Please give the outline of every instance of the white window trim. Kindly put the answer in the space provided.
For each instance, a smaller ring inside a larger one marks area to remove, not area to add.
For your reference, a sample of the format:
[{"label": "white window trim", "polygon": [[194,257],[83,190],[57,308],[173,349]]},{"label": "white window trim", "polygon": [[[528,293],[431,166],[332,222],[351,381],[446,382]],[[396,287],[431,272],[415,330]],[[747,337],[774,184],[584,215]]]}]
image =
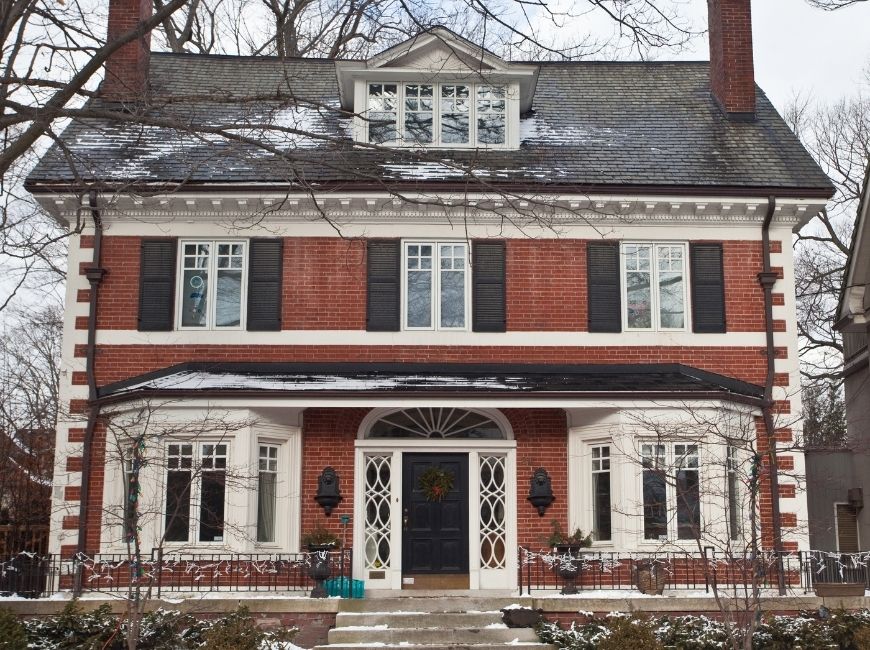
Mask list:
[{"label": "white window trim", "polygon": [[[641,546],[658,546],[662,544],[682,544],[695,541],[695,538],[678,538],[676,471],[679,469],[676,465],[675,445],[695,445],[697,449],[698,462],[699,504],[699,533],[702,539],[705,535],[704,526],[705,517],[704,470],[709,461],[704,455],[704,446],[700,443],[693,440],[683,441],[679,440],[663,442],[659,440],[641,437],[637,439],[638,458],[640,459],[637,481],[640,527],[638,533],[638,541]],[[667,469],[665,482],[666,496],[666,515],[667,535],[666,539],[646,539],[644,531],[645,524],[644,515],[643,476],[644,470],[642,448],[644,444],[663,445],[665,449],[664,463]]]},{"label": "white window trim", "polygon": [[225,481],[224,500],[224,532],[222,541],[200,541],[199,536],[201,523],[199,510],[201,503],[202,479],[203,470],[202,465],[202,446],[207,445],[226,445],[226,463],[225,474],[231,470],[232,448],[232,441],[225,438],[198,440],[182,439],[167,439],[162,450],[162,458],[165,463],[168,456],[168,448],[170,444],[191,444],[194,448],[192,475],[192,481],[190,487],[188,537],[187,541],[171,541],[165,539],[166,530],[167,496],[168,475],[171,470],[166,466],[163,472],[161,511],[158,524],[165,548],[174,549],[195,547],[200,548],[226,548],[231,542],[227,528],[231,519],[230,508],[229,489]]},{"label": "white window trim", "polygon": [[[689,271],[688,246],[687,242],[627,240],[620,242],[620,267],[621,317],[623,332],[682,332],[691,330],[690,318],[691,312],[689,301]],[[665,328],[660,325],[658,275],[657,260],[654,249],[660,246],[682,247],[683,251],[683,286],[684,328]],[[653,254],[651,258],[650,283],[651,309],[651,328],[630,327],[628,323],[628,316],[627,273],[625,261],[625,247],[634,245],[653,247]]]},{"label": "white window trim", "polygon": [[626,488],[622,485],[625,469],[617,442],[611,437],[594,436],[586,438],[582,428],[570,427],[568,445],[569,517],[569,530],[573,531],[578,528],[587,533],[591,533],[594,526],[594,509],[592,489],[592,447],[610,446],[611,498],[611,540],[592,540],[592,548],[605,549],[624,547],[622,513],[613,505],[621,502],[621,496]]},{"label": "white window trim", "polygon": [[[472,83],[464,81],[414,81],[410,82],[390,81],[381,81],[377,79],[369,79],[364,82],[365,109],[363,113],[366,117],[364,124],[365,142],[370,143],[368,115],[370,111],[369,106],[369,84],[397,85],[396,131],[399,138],[395,141],[380,143],[380,146],[397,147],[408,147],[430,149],[513,149],[511,132],[516,128],[518,116],[514,117],[514,108],[516,91],[514,84],[497,82],[485,83]],[[470,87],[469,99],[471,103],[469,113],[469,141],[465,143],[441,143],[441,122],[440,89],[442,85],[449,86],[462,85]],[[422,143],[404,140],[405,85],[433,85],[433,140],[429,143]],[[500,86],[505,88],[505,135],[504,142],[500,144],[477,143],[477,90],[479,86]]]},{"label": "white window trim", "polygon": [[252,429],[250,439],[252,464],[257,468],[258,458],[258,449],[260,445],[269,445],[278,447],[278,477],[275,526],[276,533],[274,542],[257,542],[258,490],[253,490],[249,500],[247,523],[251,530],[250,538],[254,549],[275,552],[283,551],[298,552],[300,520],[301,460],[301,434],[298,427],[289,426],[277,428],[272,432],[272,427],[260,427]]},{"label": "white window trim", "polygon": [[[190,331],[242,331],[246,329],[247,286],[250,245],[249,241],[244,239],[226,239],[186,238],[178,240],[176,267],[175,290],[176,295],[175,306],[175,326],[177,330]],[[209,260],[208,273],[210,289],[213,281],[216,288],[217,274],[217,244],[242,244],[244,248],[241,280],[240,303],[240,324],[236,326],[215,326],[217,304],[216,291],[210,292],[206,325],[201,327],[197,326],[182,326],[183,314],[184,246],[188,244],[201,244],[206,243],[211,245]]]},{"label": "white window trim", "polygon": [[[402,267],[401,290],[402,330],[407,331],[425,331],[468,332],[471,328],[471,286],[470,245],[466,240],[436,239],[420,239],[402,240]],[[441,244],[452,245],[459,244],[465,246],[464,293],[465,325],[461,327],[440,327],[440,253],[438,249]],[[407,277],[408,273],[407,250],[410,245],[433,245],[432,282],[432,299],[430,305],[430,315],[432,326],[428,327],[412,327],[408,325],[408,286]]]}]

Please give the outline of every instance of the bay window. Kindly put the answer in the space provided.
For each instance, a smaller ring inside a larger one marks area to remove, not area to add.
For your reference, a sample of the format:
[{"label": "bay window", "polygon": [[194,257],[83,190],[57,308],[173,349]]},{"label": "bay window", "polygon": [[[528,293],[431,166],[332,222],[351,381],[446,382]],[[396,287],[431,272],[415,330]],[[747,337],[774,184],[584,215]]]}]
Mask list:
[{"label": "bay window", "polygon": [[178,294],[180,328],[191,329],[242,328],[245,284],[246,243],[239,241],[182,241],[180,248],[180,266]]},{"label": "bay window", "polygon": [[686,328],[686,246],[681,244],[624,243],[621,252],[623,283],[625,294],[623,319],[626,330],[682,330]]},{"label": "bay window", "polygon": [[642,443],[641,450],[644,539],[660,541],[675,537],[679,539],[696,539],[700,533],[700,485],[698,445],[681,443],[669,444]]},{"label": "bay window", "polygon": [[[227,459],[228,444],[202,443],[169,443],[166,452],[167,467],[165,505],[165,540],[169,542],[189,542],[194,541],[209,543],[224,542]],[[195,519],[191,516],[194,511],[199,515]]]},{"label": "bay window", "polygon": [[458,330],[467,329],[468,297],[468,277],[467,268],[468,246],[462,242],[433,242],[405,242],[404,247],[404,296],[405,300],[404,323],[406,329],[433,330],[451,329]]},{"label": "bay window", "polygon": [[368,142],[375,144],[411,145],[461,147],[472,146],[500,147],[507,143],[508,112],[507,89],[504,85],[458,83],[368,83],[365,119],[368,132]]}]

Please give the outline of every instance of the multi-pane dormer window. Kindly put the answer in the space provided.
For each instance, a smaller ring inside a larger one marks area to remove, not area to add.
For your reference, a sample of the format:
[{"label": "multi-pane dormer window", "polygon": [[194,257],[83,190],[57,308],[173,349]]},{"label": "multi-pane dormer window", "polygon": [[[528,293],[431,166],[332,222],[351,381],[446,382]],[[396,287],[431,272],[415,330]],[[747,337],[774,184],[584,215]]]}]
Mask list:
[{"label": "multi-pane dormer window", "polygon": [[508,91],[506,85],[459,83],[371,83],[367,83],[367,105],[365,115],[369,142],[373,144],[404,146],[465,147],[503,147],[507,145],[509,116]]}]

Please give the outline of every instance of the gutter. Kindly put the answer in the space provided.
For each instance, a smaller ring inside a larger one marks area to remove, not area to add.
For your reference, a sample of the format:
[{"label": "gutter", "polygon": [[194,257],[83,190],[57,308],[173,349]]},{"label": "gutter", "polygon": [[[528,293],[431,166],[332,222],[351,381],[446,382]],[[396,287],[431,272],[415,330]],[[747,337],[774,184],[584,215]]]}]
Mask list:
[{"label": "gutter", "polygon": [[773,536],[773,547],[777,557],[778,570],[777,574],[779,595],[786,595],[785,577],[782,564],[783,551],[777,450],[774,425],[773,410],[774,403],[773,394],[775,371],[775,360],[772,289],[777,279],[777,274],[771,270],[770,255],[770,242],[769,231],[776,205],[775,195],[768,198],[768,208],[762,225],[763,269],[756,277],[764,292],[764,302],[767,367],[762,404],[762,412],[767,438],[767,449]]},{"label": "gutter", "polygon": [[[92,264],[85,272],[90,285],[86,353],[86,373],[88,389],[88,412],[83,444],[77,550],[77,557],[82,557],[88,548],[86,539],[93,439],[100,412],[101,405],[98,398],[95,370],[97,308],[99,288],[106,271],[101,266],[101,249],[103,230],[103,225],[100,212],[97,207],[97,191],[92,189],[89,193],[89,205],[94,225],[94,236]],[[82,565],[78,564],[74,580],[74,594],[79,595],[82,590]]]}]

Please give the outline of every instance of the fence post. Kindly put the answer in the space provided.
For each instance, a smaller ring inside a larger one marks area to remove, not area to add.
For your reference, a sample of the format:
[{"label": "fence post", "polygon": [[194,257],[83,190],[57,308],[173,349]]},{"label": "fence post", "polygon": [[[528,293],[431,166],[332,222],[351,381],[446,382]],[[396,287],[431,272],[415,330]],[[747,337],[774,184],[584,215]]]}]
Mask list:
[{"label": "fence post", "polygon": [[[163,550],[162,546],[157,548],[157,594],[158,600],[161,596],[162,586],[162,582],[163,554]],[[152,550],[152,559],[153,557],[153,548]]]}]

